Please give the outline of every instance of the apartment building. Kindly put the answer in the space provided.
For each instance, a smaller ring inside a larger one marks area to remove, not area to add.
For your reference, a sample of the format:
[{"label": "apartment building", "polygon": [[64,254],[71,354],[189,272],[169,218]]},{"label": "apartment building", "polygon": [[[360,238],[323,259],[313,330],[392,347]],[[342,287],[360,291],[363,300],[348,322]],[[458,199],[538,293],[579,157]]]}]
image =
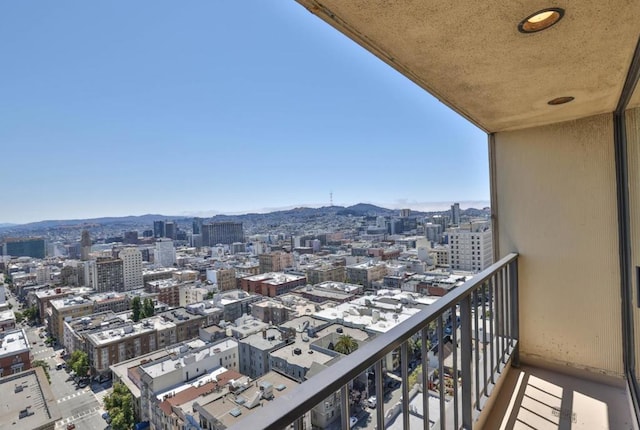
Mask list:
[{"label": "apartment building", "polygon": [[293,255],[289,253],[282,251],[275,251],[270,253],[260,254],[259,257],[259,266],[260,273],[277,272],[284,271],[285,268],[293,266]]},{"label": "apartment building", "polygon": [[31,359],[29,342],[26,334],[23,329],[14,329],[0,332],[0,377],[15,374],[31,368]]},{"label": "apartment building", "polygon": [[126,247],[118,252],[118,258],[122,260],[123,264],[123,284],[124,291],[127,291],[144,287],[143,277],[142,256],[142,252],[136,247]]},{"label": "apartment building", "polygon": [[260,294],[269,297],[276,297],[280,295],[288,293],[298,286],[306,284],[306,277],[282,273],[270,272],[258,275],[246,277],[241,279],[241,286],[242,290],[252,293]]},{"label": "apartment building", "polygon": [[313,285],[329,281],[344,282],[346,277],[346,267],[343,265],[332,265],[328,264],[317,267],[308,268],[306,271],[307,281]]},{"label": "apartment building", "polygon": [[96,278],[95,290],[99,292],[112,291],[124,291],[124,281],[123,260],[118,258],[111,258],[103,257],[97,259],[95,264]]},{"label": "apartment building", "polygon": [[109,366],[156,350],[177,343],[176,325],[159,317],[151,317],[136,323],[129,322],[121,326],[101,328],[85,334],[87,352],[92,375],[95,376],[107,374]]},{"label": "apartment building", "polygon": [[388,273],[387,264],[380,262],[369,261],[362,263],[351,265],[346,267],[346,278],[349,283],[362,285],[366,288],[372,288],[374,281],[382,280]]},{"label": "apartment building", "polygon": [[264,322],[276,325],[283,323],[289,320],[291,311],[290,309],[281,303],[270,299],[264,299],[264,300],[251,304],[251,315]]},{"label": "apartment building", "polygon": [[493,263],[492,233],[488,223],[482,222],[483,223],[469,224],[448,230],[450,251],[450,267],[454,270],[462,270],[476,272],[482,271]]}]

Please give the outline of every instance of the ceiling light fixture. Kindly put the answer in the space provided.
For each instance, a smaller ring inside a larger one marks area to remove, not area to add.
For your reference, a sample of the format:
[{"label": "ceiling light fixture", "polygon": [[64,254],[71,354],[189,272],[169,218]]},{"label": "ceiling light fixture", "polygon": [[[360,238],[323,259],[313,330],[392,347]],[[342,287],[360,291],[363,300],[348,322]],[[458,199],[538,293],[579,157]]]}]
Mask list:
[{"label": "ceiling light fixture", "polygon": [[518,25],[518,30],[523,33],[533,33],[547,29],[557,23],[564,15],[564,9],[560,8],[547,8],[536,12],[522,20]]},{"label": "ceiling light fixture", "polygon": [[559,105],[564,104],[570,102],[574,100],[574,97],[570,96],[562,96],[564,97],[559,97],[551,100],[549,101],[548,102],[549,105]]}]

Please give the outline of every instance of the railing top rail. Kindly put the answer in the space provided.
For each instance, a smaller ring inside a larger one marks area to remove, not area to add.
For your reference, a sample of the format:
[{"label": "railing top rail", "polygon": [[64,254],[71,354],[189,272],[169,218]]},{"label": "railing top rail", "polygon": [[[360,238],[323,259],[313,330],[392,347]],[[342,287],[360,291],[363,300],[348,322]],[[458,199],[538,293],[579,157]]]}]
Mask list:
[{"label": "railing top rail", "polygon": [[517,253],[511,253],[478,274],[415,315],[397,325],[387,332],[376,337],[323,371],[272,402],[258,413],[245,417],[229,430],[240,430],[249,428],[282,429],[310,410],[342,386],[347,381],[352,380],[384,357],[426,326],[432,321],[480,287],[498,271],[519,257]]}]

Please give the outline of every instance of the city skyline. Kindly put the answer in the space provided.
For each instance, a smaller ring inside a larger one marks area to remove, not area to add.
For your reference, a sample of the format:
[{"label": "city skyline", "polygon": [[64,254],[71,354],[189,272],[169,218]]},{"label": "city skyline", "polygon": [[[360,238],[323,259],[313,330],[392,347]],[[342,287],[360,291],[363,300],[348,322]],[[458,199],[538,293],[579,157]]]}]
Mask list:
[{"label": "city skyline", "polygon": [[69,219],[149,214],[208,216],[221,213],[265,212],[301,206],[328,206],[332,192],[334,205],[369,203],[393,209],[439,210],[454,202],[489,202],[489,190],[486,134],[369,53],[330,28],[295,2],[236,4],[196,2],[179,7],[167,2],[84,4],[38,2],[38,7],[13,2],[0,5],[4,21],[0,31],[8,62],[1,72],[0,139],[4,151],[0,178],[7,185],[1,223],[24,223],[48,219]]}]

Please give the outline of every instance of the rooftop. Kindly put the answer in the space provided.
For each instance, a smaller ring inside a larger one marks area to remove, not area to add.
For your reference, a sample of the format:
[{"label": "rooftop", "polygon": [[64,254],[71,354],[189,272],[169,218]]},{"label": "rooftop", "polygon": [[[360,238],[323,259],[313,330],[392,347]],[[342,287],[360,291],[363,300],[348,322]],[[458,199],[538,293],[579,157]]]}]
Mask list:
[{"label": "rooftop", "polygon": [[13,329],[15,330],[6,331],[0,334],[0,357],[9,356],[22,352],[29,351],[29,342],[23,329]]},{"label": "rooftop", "polygon": [[193,350],[185,345],[182,349],[178,349],[180,354],[174,357],[170,356],[165,359],[156,361],[152,363],[142,366],[147,374],[154,378],[168,374],[182,367],[185,367],[188,362],[198,362],[210,357],[223,353],[231,349],[237,348],[238,344],[234,339],[228,338],[215,344],[209,345]]},{"label": "rooftop", "polygon": [[[206,404],[200,406],[201,411],[210,416],[215,418],[221,422],[224,426],[228,427],[240,421],[249,414],[263,409],[255,406],[266,406],[273,400],[287,394],[293,387],[298,385],[298,383],[276,372],[272,371],[262,376],[253,383],[243,392],[237,395],[229,394]],[[271,399],[264,399],[259,396],[261,385],[270,385],[273,389]],[[259,398],[256,402],[252,402],[256,396]]]},{"label": "rooftop", "polygon": [[115,342],[127,337],[131,337],[140,335],[144,333],[150,333],[154,331],[161,331],[176,326],[172,322],[168,322],[157,316],[145,319],[137,323],[128,324],[124,326],[113,329],[108,327],[102,330],[91,333],[86,336],[89,341],[98,346],[99,346]]},{"label": "rooftop", "polygon": [[53,429],[54,422],[62,418],[57,408],[54,397],[42,369],[40,367],[8,376],[0,379],[0,389],[7,394],[0,401],[0,430],[22,428],[34,429],[50,425]]}]

